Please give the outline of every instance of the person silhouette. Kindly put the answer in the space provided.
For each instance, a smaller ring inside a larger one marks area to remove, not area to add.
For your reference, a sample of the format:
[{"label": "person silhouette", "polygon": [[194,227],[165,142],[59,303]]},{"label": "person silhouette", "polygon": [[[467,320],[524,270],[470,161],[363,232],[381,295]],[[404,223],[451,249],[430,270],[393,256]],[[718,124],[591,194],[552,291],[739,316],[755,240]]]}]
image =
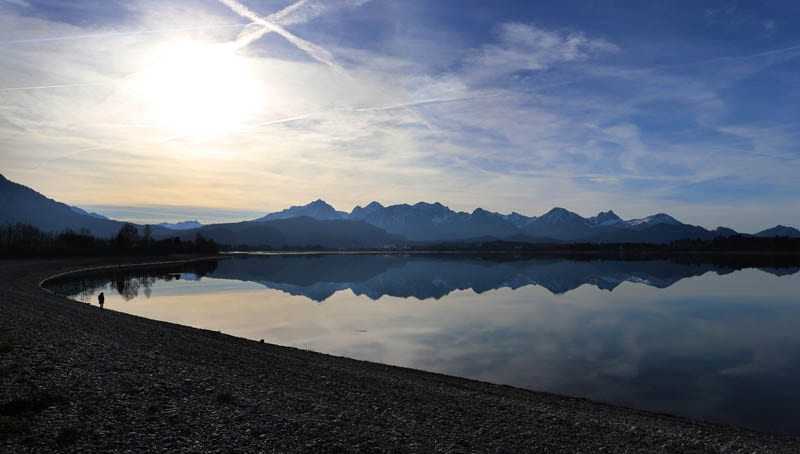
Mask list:
[{"label": "person silhouette", "polygon": [[104,293],[102,292],[100,292],[98,296],[98,299],[99,305],[102,309],[104,305]]}]

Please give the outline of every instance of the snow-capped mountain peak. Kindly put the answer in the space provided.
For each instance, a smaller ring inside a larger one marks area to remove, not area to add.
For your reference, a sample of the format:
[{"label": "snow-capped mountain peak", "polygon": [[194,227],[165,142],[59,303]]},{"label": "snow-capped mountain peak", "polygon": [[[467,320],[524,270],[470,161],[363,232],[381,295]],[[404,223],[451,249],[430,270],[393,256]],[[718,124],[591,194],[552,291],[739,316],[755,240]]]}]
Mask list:
[{"label": "snow-capped mountain peak", "polygon": [[268,214],[256,221],[266,221],[280,219],[285,219],[297,217],[308,217],[319,220],[329,220],[344,219],[348,217],[347,213],[338,211],[322,199],[318,199],[305,205],[294,206],[278,212]]},{"label": "snow-capped mountain peak", "polygon": [[183,221],[172,223],[165,222],[157,225],[171,230],[189,230],[199,228],[203,226],[198,220],[189,220],[187,221]]},{"label": "snow-capped mountain peak", "polygon": [[624,222],[629,226],[633,227],[654,225],[658,224],[681,225],[682,223],[671,216],[667,214],[663,213],[658,213],[653,215],[638,219],[632,219]]}]

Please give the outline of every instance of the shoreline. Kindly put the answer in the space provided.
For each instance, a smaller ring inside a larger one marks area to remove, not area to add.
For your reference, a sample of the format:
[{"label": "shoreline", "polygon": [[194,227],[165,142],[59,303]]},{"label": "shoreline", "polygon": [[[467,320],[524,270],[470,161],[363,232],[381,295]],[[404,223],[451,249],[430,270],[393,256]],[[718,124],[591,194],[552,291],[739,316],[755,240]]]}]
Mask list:
[{"label": "shoreline", "polygon": [[178,264],[210,257],[187,257],[174,260],[102,258],[45,260],[0,260],[0,452],[112,451],[227,452],[236,448],[243,452],[711,452],[800,452],[800,437],[770,434],[561,396],[274,345],[107,310],[69,300],[40,287],[44,282],[75,273]]},{"label": "shoreline", "polygon": [[190,258],[181,258],[173,260],[165,260],[152,262],[146,261],[142,263],[105,265],[92,266],[60,272],[46,277],[40,280],[38,284],[39,288],[50,294],[60,297],[62,297],[45,286],[47,282],[55,282],[61,279],[69,280],[75,278],[97,274],[103,274],[112,271],[125,271],[139,269],[156,270],[162,268],[172,268],[176,266],[196,262],[223,260],[230,258],[221,254],[214,256],[202,256]]}]

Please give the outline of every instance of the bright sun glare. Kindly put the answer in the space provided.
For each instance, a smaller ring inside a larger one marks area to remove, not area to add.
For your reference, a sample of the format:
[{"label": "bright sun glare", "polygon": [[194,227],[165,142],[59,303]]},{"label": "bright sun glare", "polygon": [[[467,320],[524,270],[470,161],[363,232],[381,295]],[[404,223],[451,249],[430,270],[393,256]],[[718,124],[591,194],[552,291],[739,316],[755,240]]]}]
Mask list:
[{"label": "bright sun glare", "polygon": [[262,91],[250,62],[227,46],[186,40],[167,43],[154,50],[147,60],[146,69],[140,72],[134,80],[136,95],[142,104],[146,121],[152,123],[181,138],[202,140],[220,137],[238,130],[260,111],[263,102]]}]

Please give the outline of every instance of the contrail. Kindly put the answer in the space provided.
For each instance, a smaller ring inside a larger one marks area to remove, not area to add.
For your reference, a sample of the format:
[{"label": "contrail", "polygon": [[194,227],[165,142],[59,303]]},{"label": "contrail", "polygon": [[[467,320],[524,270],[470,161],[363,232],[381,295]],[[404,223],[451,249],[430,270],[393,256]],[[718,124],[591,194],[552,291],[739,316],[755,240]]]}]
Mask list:
[{"label": "contrail", "polygon": [[[112,85],[120,82],[120,80],[113,80],[115,81],[97,82],[76,83],[68,84],[53,84],[32,86],[12,87],[0,88],[0,92],[26,91],[27,90],[52,89],[66,88],[83,87],[93,86]],[[122,78],[122,81],[129,79],[136,74],[132,73]]]},{"label": "contrail", "polygon": [[57,161],[75,156],[84,153],[84,152],[100,150],[111,148],[110,146],[106,145],[99,145],[96,146],[85,148],[70,152],[48,159],[42,160],[37,163],[33,166],[26,169],[27,170],[36,170],[42,166]]},{"label": "contrail", "polygon": [[711,63],[719,61],[734,60],[745,60],[755,58],[763,57],[776,54],[781,54],[787,52],[796,50],[800,50],[800,43],[786,48],[774,49],[753,54],[740,56],[728,56],[718,57],[706,60],[700,62],[688,63],[686,64],[692,64]]},{"label": "contrail", "polygon": [[[275,24],[285,27],[291,25],[307,22],[330,12],[336,8],[341,7],[358,7],[370,1],[371,0],[347,0],[342,3],[321,3],[310,0],[301,0],[267,17],[266,20]],[[245,47],[272,31],[272,30],[266,27],[259,27],[253,31],[243,30],[236,39],[235,45],[236,49]]]},{"label": "contrail", "polygon": [[85,83],[63,84],[44,85],[16,87],[0,88],[0,92],[20,91],[46,89],[66,88],[81,87],[90,86],[107,85],[115,82],[95,82],[93,83]]},{"label": "contrail", "polygon": [[304,120],[313,117],[321,112],[313,112],[315,113],[310,113],[298,115],[293,116],[269,121],[254,125],[249,129],[254,129],[260,127],[273,125],[287,123]]},{"label": "contrail", "polygon": [[249,24],[241,23],[229,23],[225,24],[167,29],[143,30],[124,32],[113,32],[63,36],[38,38],[22,39],[0,42],[0,46],[19,44],[52,42],[57,41],[79,40],[123,36],[132,36],[152,34],[159,34],[189,31],[193,31],[208,30],[224,28],[243,27]]},{"label": "contrail", "polygon": [[[342,108],[319,111],[295,115],[252,125],[243,129],[256,129],[260,127],[293,122],[308,119],[318,115],[334,112],[349,112],[353,113],[374,112],[407,109],[418,106],[425,105],[437,104],[485,99],[502,96],[505,94],[498,93],[481,96],[472,96],[445,98],[435,98],[396,104],[378,106],[355,108]],[[174,140],[181,137],[177,136],[167,139]],[[426,125],[430,129],[430,125]]]},{"label": "contrail", "polygon": [[371,1],[372,0],[344,0],[337,2],[326,1],[322,2],[311,0],[301,0],[268,17],[269,20],[283,26],[287,26],[297,24],[304,23],[329,13],[339,8],[350,7],[359,7]]},{"label": "contrail", "polygon": [[[778,55],[793,51],[800,51],[800,44],[796,44],[788,47],[768,50],[752,54],[744,55],[738,55],[714,57],[703,60],[699,60],[681,63],[656,65],[642,69],[642,71],[651,71],[663,69],[681,68],[686,67],[702,65],[706,65],[718,62],[722,62],[755,59],[774,55]],[[796,56],[792,56],[791,58],[796,58]]]},{"label": "contrail", "polygon": [[[262,127],[299,121],[310,118],[324,112],[311,112],[313,113],[302,114],[268,121],[249,126],[245,126],[238,128],[238,132],[253,130]],[[189,136],[185,134],[181,134],[179,135],[173,135],[154,143],[157,145],[161,145],[170,142],[186,138]]]},{"label": "contrail", "polygon": [[491,94],[493,95],[479,96],[429,99],[389,105],[367,107],[355,108],[341,108],[296,115],[289,117],[273,120],[253,125],[249,128],[254,128],[303,120],[322,114],[333,112],[350,112],[355,113],[384,111],[406,109],[417,106],[435,104],[475,100],[496,97],[501,94]]},{"label": "contrail", "polygon": [[[265,19],[260,16],[235,0],[218,0],[238,14],[260,26],[256,31],[242,31],[233,46],[237,49],[245,47],[270,32],[276,32],[315,59],[327,65],[338,69],[331,54],[327,51],[290,33],[282,26],[307,22],[331,10],[332,6],[313,3],[309,0],[301,0],[269,16]],[[158,34],[168,32],[197,30],[247,25],[238,23],[236,24],[222,24],[218,26],[192,27],[174,29],[154,30],[147,30],[132,32],[108,33],[92,34],[8,41],[0,43],[0,46],[10,44],[84,39],[143,34]],[[57,84],[0,88],[0,92],[24,91],[46,89],[73,88],[77,87],[107,85],[115,82],[95,82],[91,83]],[[366,3],[371,0],[349,0],[344,4],[356,6]]]},{"label": "contrail", "polygon": [[445,98],[432,98],[389,105],[357,108],[351,109],[354,112],[370,112],[394,110],[433,104],[437,104],[476,100],[481,99],[486,99],[503,96],[502,92],[493,94]]},{"label": "contrail", "polygon": [[[332,54],[326,50],[307,41],[293,34],[280,25],[263,18],[236,0],[218,0],[223,4],[241,16],[254,22],[262,26],[270,32],[275,32],[294,45],[305,52],[311,57],[320,62],[334,68],[338,68],[334,61]],[[295,5],[288,7],[292,9]]]}]

